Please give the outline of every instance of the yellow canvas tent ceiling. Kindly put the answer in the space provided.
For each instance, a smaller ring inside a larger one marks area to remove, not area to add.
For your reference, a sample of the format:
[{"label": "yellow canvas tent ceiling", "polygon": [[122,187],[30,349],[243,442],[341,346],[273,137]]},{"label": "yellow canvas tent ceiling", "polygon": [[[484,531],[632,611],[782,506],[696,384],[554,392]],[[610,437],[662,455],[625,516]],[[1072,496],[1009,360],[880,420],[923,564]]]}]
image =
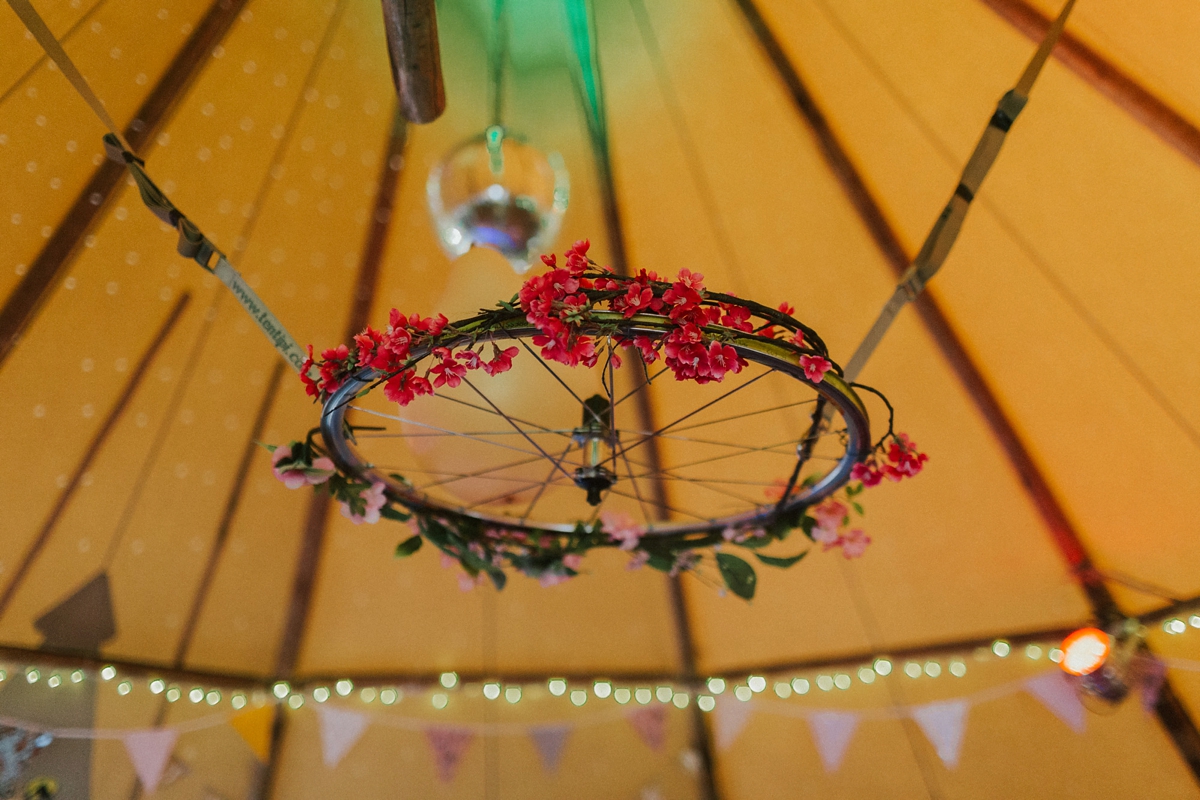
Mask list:
[{"label": "yellow canvas tent ceiling", "polygon": [[[1057,631],[1090,620],[1105,597],[1131,615],[1200,593],[1200,458],[1200,226],[1200,69],[1194,57],[1200,14],[1194,4],[1081,0],[925,305],[905,310],[863,376],[888,394],[931,461],[919,481],[873,491],[867,521],[875,544],[859,562],[817,556],[788,571],[764,573],[753,604],[683,579],[681,610],[666,579],[605,553],[589,558],[586,576],[549,590],[518,578],[503,591],[463,592],[430,552],[395,561],[396,525],[360,526],[275,480],[254,440],[281,442],[314,425],[318,412],[218,281],[179,256],[118,166],[103,161],[102,127],[9,11],[0,15],[0,639],[15,661],[39,659],[38,618],[106,567],[118,626],[102,658],[207,678],[423,680],[444,671],[539,684],[555,674],[654,683],[685,675],[853,671],[879,654],[911,651],[941,662],[989,639]],[[1014,82],[1054,6],[1047,0],[596,0],[618,213],[631,269],[701,270],[709,283],[772,304],[789,299],[844,362],[895,285],[895,267],[918,249],[999,97]],[[377,0],[296,3],[283,0],[38,0],[37,6],[166,192],[220,245],[298,340],[326,346],[342,341],[352,319],[384,320],[389,307],[459,317],[511,295],[521,280],[490,250],[450,262],[439,248],[424,206],[427,173],[451,147],[487,125],[486,7],[446,1],[439,9],[448,109],[435,124],[399,128]],[[946,770],[910,723],[887,718],[861,724],[839,771],[826,775],[801,719],[757,713],[730,748],[715,752],[712,779],[719,797],[1197,797],[1196,748],[1180,750],[1161,720],[1130,703],[1075,735],[1024,694],[973,708],[958,768]],[[321,765],[316,718],[308,707],[290,714],[268,766],[271,797],[706,797],[708,779],[692,760],[691,711],[670,710],[666,748],[649,752],[623,723],[580,727],[553,775],[526,740],[497,737],[469,751],[453,783],[439,784],[417,732],[374,726],[336,771]],[[566,160],[573,190],[558,245],[589,236],[601,262],[613,256],[600,185],[576,91],[560,4],[514,5],[508,124]],[[1034,674],[1049,662],[990,658],[957,679],[889,679],[803,700],[813,708],[872,709],[969,695]],[[176,754],[191,770],[161,796],[241,796],[261,783],[260,767],[229,727],[185,735]],[[534,691],[521,706],[497,707],[464,689],[441,717],[419,696],[405,713],[436,719],[523,722],[595,712]],[[202,714],[139,690],[126,697],[99,691],[98,727],[135,727]],[[135,780],[116,741],[93,749],[93,797],[127,797]],[[1200,681],[1172,670],[1177,711],[1200,715]],[[1150,645],[1171,658],[1196,657],[1196,636],[1153,633]],[[1096,567],[1082,576],[1062,556],[1069,527]],[[374,286],[359,287],[361,265],[382,254]]]}]

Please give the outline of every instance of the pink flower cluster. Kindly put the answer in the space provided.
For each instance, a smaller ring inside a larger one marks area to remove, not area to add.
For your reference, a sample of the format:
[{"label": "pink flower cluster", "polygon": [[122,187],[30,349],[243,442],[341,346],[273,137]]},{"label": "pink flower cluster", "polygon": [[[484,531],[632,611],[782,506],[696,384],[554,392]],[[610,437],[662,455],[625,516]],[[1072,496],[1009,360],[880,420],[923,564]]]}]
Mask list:
[{"label": "pink flower cluster", "polygon": [[848,529],[850,520],[848,507],[836,500],[827,499],[811,509],[812,516],[816,519],[817,523],[812,532],[813,540],[823,545],[823,549],[827,551],[836,547],[840,547],[845,558],[850,559],[862,556],[872,540],[860,529]]},{"label": "pink flower cluster", "polygon": [[606,511],[600,514],[602,529],[609,537],[611,541],[619,543],[619,550],[630,551],[636,549],[645,531],[642,527],[637,525],[629,515],[622,513]]},{"label": "pink flower cluster", "polygon": [[874,452],[865,460],[855,465],[851,474],[851,479],[861,481],[864,486],[869,487],[877,485],[885,478],[894,482],[919,474],[928,458],[927,454],[919,452],[916,446],[905,433],[899,433],[894,436],[888,448],[885,460],[882,464]]},{"label": "pink flower cluster", "polygon": [[291,445],[276,446],[272,454],[272,466],[275,477],[284,483],[287,488],[296,489],[308,485],[318,485],[326,482],[337,471],[330,458],[322,457],[315,458],[312,463],[307,465],[296,461]]},{"label": "pink flower cluster", "polygon": [[388,503],[385,493],[385,484],[381,482],[376,482],[371,486],[362,490],[357,494],[364,503],[364,510],[360,513],[355,511],[350,504],[344,501],[340,502],[340,508],[342,515],[348,518],[355,524],[367,523],[372,524],[377,523],[381,517],[381,511]]}]

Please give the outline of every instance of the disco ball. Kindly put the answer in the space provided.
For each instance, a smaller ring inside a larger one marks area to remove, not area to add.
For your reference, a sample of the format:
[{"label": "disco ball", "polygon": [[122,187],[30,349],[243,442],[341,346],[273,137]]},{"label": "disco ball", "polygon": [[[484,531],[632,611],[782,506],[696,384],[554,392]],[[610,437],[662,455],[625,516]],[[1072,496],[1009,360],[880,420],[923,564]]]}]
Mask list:
[{"label": "disco ball", "polygon": [[493,126],[480,135],[456,147],[431,172],[427,186],[427,199],[440,244],[451,258],[457,258],[475,246],[490,247],[505,256],[517,273],[525,273],[538,253],[548,250],[559,229],[569,196],[569,178],[561,157],[556,152],[549,155],[511,135],[501,127]]}]

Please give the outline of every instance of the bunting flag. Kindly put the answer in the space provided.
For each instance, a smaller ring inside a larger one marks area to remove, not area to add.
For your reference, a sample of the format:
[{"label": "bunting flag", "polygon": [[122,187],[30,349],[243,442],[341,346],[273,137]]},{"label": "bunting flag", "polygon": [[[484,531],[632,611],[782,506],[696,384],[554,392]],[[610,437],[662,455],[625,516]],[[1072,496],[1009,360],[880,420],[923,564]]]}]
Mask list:
[{"label": "bunting flag", "polygon": [[913,718],[921,728],[946,767],[952,768],[957,765],[964,733],[968,706],[967,702],[962,700],[955,700],[932,703],[913,708],[911,713]]},{"label": "bunting flag", "polygon": [[1024,688],[1044,705],[1052,713],[1077,733],[1082,733],[1086,725],[1084,708],[1074,688],[1063,673],[1057,669],[1029,679],[1024,683]]},{"label": "bunting flag", "polygon": [[662,750],[666,742],[666,707],[658,704],[634,710],[629,714],[628,719],[630,723],[644,743],[653,750],[657,752]]},{"label": "bunting flag", "polygon": [[448,783],[453,780],[460,760],[474,739],[474,734],[467,730],[447,728],[432,728],[426,731],[427,740],[433,753],[439,779],[444,783]]},{"label": "bunting flag", "polygon": [[368,724],[368,719],[365,714],[319,705],[318,710],[323,759],[328,768],[336,768],[343,758],[364,733]]},{"label": "bunting flag", "polygon": [[746,725],[752,712],[750,703],[737,700],[729,696],[719,698],[715,710],[715,742],[718,750],[723,751],[728,749],[736,740]]},{"label": "bunting flag", "polygon": [[856,714],[840,712],[817,712],[808,716],[807,720],[814,738],[814,742],[822,761],[824,767],[827,772],[836,772],[842,761],[846,750],[858,723],[858,718]]},{"label": "bunting flag", "polygon": [[530,736],[539,752],[545,771],[552,773],[556,771],[570,731],[569,727],[560,725],[535,727],[530,732]]},{"label": "bunting flag", "polygon": [[177,730],[165,728],[127,734],[123,739],[128,755],[143,788],[143,794],[153,794],[156,790],[172,753],[179,735]]},{"label": "bunting flag", "polygon": [[241,713],[231,718],[229,723],[247,744],[260,761],[266,763],[269,759],[270,755],[272,732],[274,722],[275,706],[265,705]]}]

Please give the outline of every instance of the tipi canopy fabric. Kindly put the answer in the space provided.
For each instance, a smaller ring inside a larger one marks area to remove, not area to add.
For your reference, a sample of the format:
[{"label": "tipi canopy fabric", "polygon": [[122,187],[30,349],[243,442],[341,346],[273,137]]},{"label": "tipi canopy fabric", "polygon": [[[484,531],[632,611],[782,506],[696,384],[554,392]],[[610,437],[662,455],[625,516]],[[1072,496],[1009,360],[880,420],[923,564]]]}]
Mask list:
[{"label": "tipi canopy fabric", "polygon": [[[1073,732],[1032,693],[1003,691],[1054,668],[1045,655],[1058,633],[1110,612],[1142,614],[1200,593],[1200,392],[1200,69],[1194,56],[1200,17],[1195,4],[1081,0],[926,299],[903,312],[861,377],[890,396],[905,429],[931,457],[919,480],[871,490],[865,522],[874,543],[859,561],[817,552],[789,571],[763,570],[751,604],[684,576],[679,586],[610,552],[588,558],[583,576],[551,589],[517,577],[503,590],[464,591],[429,549],[396,561],[403,526],[354,526],[331,506],[277,482],[259,442],[282,443],[316,425],[318,408],[222,285],[174,251],[175,234],[148,213],[122,166],[105,161],[100,123],[6,7],[0,18],[0,636],[13,663],[38,663],[40,648],[73,651],[61,669],[111,662],[195,682],[424,684],[451,670],[464,679],[441,711],[417,688],[384,710],[336,767],[327,766],[314,703],[283,713],[264,766],[229,726],[182,734],[157,796],[400,797],[760,798],[1197,797],[1199,682],[1184,670],[1169,671],[1166,715],[1129,703]],[[787,300],[845,362],[948,198],[997,100],[1014,82],[1058,7],[1047,0],[594,0],[617,217],[630,269],[702,271],[708,284],[772,305]],[[497,253],[478,249],[453,262],[440,249],[426,210],[426,177],[445,152],[490,124],[488,57],[491,4],[445,1],[438,11],[448,110],[429,126],[398,125],[378,0],[297,3],[284,0],[36,0],[35,4],[163,189],[223,250],[299,341],[326,348],[394,308],[459,318],[511,296],[522,280]],[[578,88],[565,7],[555,0],[510,3],[505,124],[566,163],[572,191],[557,249],[586,236],[601,263],[615,258],[614,228]],[[594,677],[649,688],[753,675],[812,681],[808,695],[761,693],[737,730],[709,731],[719,717],[669,706],[660,750],[595,694],[579,708],[540,689],[554,676],[589,690]],[[140,682],[127,694],[99,688],[96,727],[138,730],[213,713],[204,706],[170,705]],[[103,573],[115,632],[77,644],[53,642],[39,620]],[[92,797],[128,797],[136,779],[120,741],[100,741],[91,750]],[[428,730],[384,724],[402,714],[437,724],[525,725],[543,738],[483,734],[448,756]],[[895,709],[973,697],[961,741],[936,726],[954,715],[905,716]],[[818,729],[821,711],[859,715],[833,770]],[[1163,657],[1196,657],[1198,632],[1170,636],[1154,627],[1149,645]],[[479,685],[487,679],[531,687],[520,704],[486,700]],[[863,683],[858,669],[894,652],[896,671]],[[515,416],[547,414],[544,397],[515,397]],[[1039,641],[999,659],[988,641]],[[816,677],[850,676],[851,688],[818,689]],[[549,723],[575,725],[563,743],[544,737]]]}]

